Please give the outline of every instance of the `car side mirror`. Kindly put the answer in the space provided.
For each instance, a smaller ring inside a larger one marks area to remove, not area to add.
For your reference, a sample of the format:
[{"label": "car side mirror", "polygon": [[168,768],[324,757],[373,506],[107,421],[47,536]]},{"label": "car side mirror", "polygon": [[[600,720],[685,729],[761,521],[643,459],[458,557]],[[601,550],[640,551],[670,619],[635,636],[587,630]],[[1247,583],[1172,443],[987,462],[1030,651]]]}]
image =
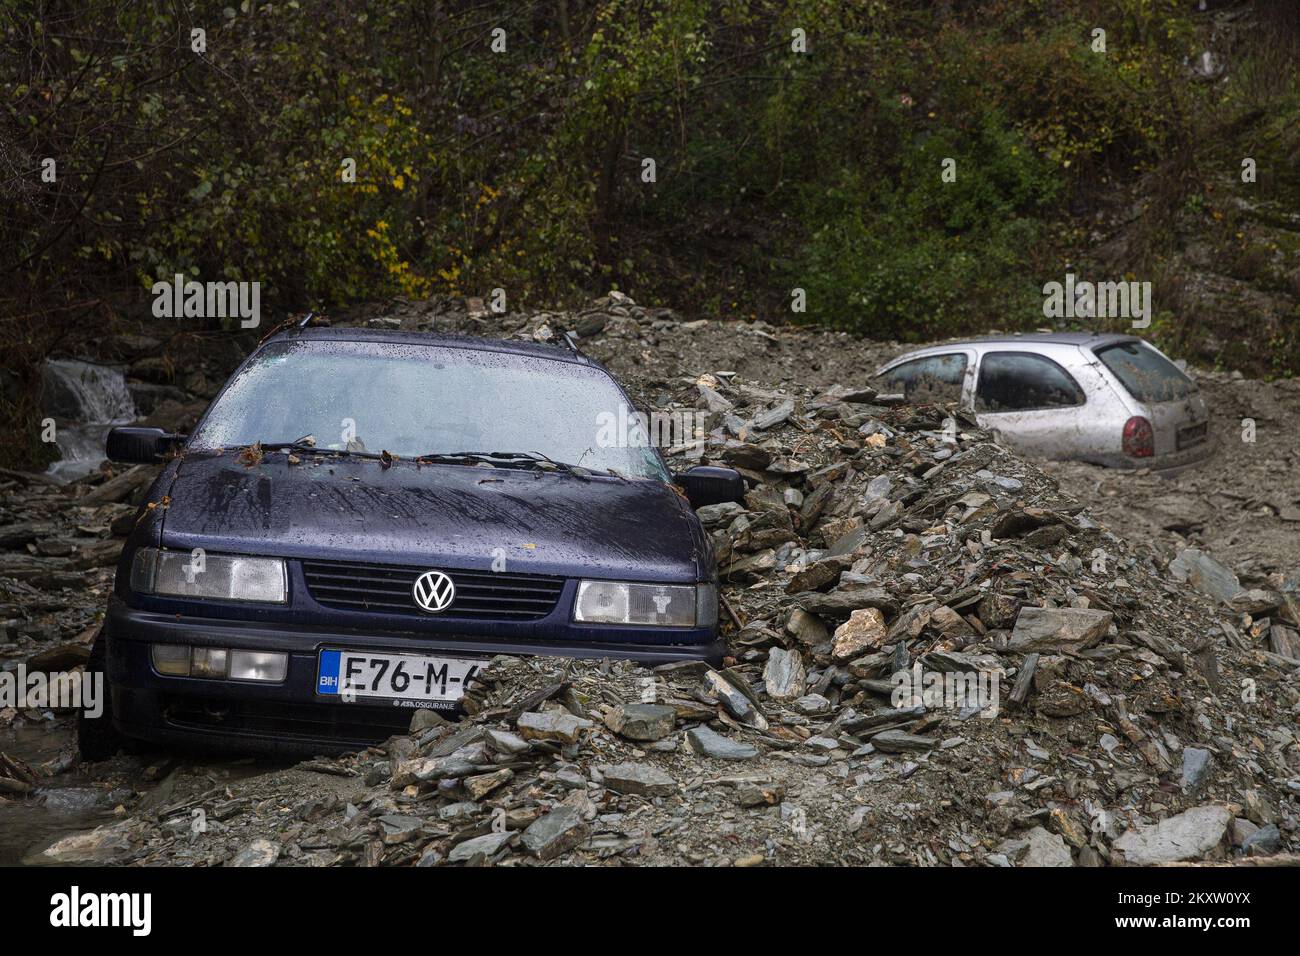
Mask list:
[{"label": "car side mirror", "polygon": [[187,436],[176,434],[170,434],[158,428],[125,426],[111,429],[108,434],[106,442],[106,456],[113,462],[136,464],[156,464]]},{"label": "car side mirror", "polygon": [[745,491],[744,480],[738,471],[729,468],[699,465],[674,476],[674,481],[685,493],[692,507],[696,509],[709,505],[730,502],[743,503]]}]

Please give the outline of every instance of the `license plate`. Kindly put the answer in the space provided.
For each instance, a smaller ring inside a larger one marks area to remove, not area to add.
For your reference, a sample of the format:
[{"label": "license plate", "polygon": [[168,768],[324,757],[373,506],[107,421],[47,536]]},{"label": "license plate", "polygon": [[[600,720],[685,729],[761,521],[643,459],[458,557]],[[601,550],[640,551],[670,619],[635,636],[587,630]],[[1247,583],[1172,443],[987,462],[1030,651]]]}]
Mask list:
[{"label": "license plate", "polygon": [[453,704],[463,696],[465,684],[484,664],[483,660],[407,654],[379,653],[359,650],[327,649],[319,653],[317,693],[347,702],[382,699],[400,706],[432,706]]},{"label": "license plate", "polygon": [[1208,422],[1203,422],[1196,425],[1186,427],[1178,430],[1177,435],[1177,445],[1179,449],[1204,441],[1208,434]]}]

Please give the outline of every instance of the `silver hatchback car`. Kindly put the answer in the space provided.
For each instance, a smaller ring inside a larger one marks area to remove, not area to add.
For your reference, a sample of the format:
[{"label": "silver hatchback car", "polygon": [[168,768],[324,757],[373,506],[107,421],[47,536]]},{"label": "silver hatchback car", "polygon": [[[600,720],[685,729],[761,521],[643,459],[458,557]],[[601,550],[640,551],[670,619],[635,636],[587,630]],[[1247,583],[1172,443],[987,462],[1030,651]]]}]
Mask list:
[{"label": "silver hatchback car", "polygon": [[1112,467],[1165,469],[1181,468],[1208,457],[1212,452],[1205,401],[1192,380],[1158,350],[1140,338],[1123,334],[1049,333],[1002,336],[960,341],[913,351],[887,364],[875,374],[880,394],[908,402],[959,401],[999,442],[1029,456],[1055,460],[1079,460]]}]

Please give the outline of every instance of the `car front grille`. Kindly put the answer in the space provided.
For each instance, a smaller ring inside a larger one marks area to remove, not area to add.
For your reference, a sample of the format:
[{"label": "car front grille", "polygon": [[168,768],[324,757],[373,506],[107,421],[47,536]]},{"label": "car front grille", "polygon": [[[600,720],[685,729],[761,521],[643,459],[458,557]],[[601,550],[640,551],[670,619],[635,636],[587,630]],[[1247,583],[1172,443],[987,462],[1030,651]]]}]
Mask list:
[{"label": "car front grille", "polygon": [[411,591],[416,578],[431,568],[335,562],[303,561],[308,590],[317,602],[327,607],[381,613],[483,619],[534,620],[544,617],[553,610],[564,587],[565,579],[560,577],[500,572],[440,569],[452,579],[456,595],[448,608],[436,615],[423,611],[415,602]]}]

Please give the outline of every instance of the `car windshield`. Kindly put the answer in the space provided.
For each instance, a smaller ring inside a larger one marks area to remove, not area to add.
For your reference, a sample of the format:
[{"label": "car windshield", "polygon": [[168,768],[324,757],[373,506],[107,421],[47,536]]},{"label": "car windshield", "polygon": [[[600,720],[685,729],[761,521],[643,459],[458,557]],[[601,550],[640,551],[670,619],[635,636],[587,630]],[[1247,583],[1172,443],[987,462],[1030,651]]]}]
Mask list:
[{"label": "car windshield", "polygon": [[1119,380],[1127,391],[1138,401],[1157,403],[1184,399],[1195,390],[1194,384],[1173,364],[1145,342],[1131,341],[1102,347],[1094,350],[1098,358]]},{"label": "car windshield", "polygon": [[189,446],[201,450],[247,445],[295,442],[308,436],[318,450],[385,452],[404,458],[472,452],[518,453],[634,478],[669,478],[640,423],[611,378],[602,370],[577,363],[498,351],[391,342],[292,340],[270,343],[253,356],[217,400]]}]

